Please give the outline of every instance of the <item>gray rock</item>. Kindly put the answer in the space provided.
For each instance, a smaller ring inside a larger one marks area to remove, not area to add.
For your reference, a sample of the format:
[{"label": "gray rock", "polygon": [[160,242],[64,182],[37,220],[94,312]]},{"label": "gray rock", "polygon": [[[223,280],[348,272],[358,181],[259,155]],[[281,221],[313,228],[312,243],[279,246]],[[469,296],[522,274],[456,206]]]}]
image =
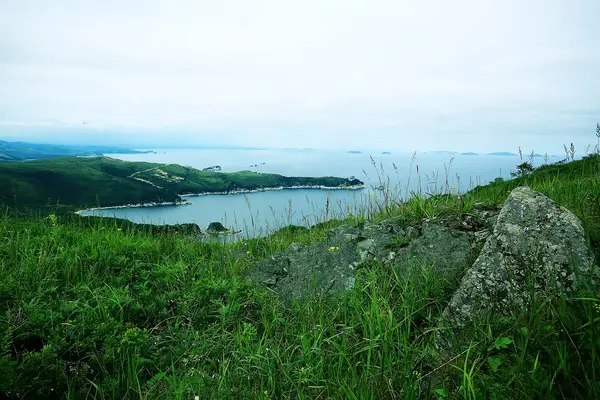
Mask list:
[{"label": "gray rock", "polygon": [[467,233],[448,228],[437,224],[427,223],[422,230],[421,236],[414,240],[404,249],[400,249],[396,258],[396,264],[400,270],[411,265],[417,265],[425,267],[434,267],[436,272],[453,274],[464,270],[472,256],[471,236]]},{"label": "gray rock", "polygon": [[417,229],[406,229],[391,220],[375,223],[368,223],[357,225],[345,225],[332,229],[328,233],[326,242],[308,246],[293,244],[284,252],[276,254],[257,264],[249,276],[256,282],[266,286],[284,298],[301,300],[308,295],[317,295],[332,294],[348,290],[354,286],[356,269],[365,263],[374,260],[379,260],[401,271],[408,271],[410,265],[417,264],[428,267],[435,265],[436,269],[445,273],[463,271],[473,252],[469,234],[437,225],[430,224],[422,228],[423,234],[415,238]]},{"label": "gray rock", "polygon": [[289,300],[295,299],[300,300],[310,295],[326,295],[348,290],[354,286],[354,269],[356,265],[356,253],[353,244],[343,242],[337,246],[321,243],[310,246],[295,244],[291,245],[286,252],[276,254],[257,264],[249,276],[256,282],[266,286],[273,290],[283,298]]},{"label": "gray rock", "polygon": [[443,314],[442,320],[452,328],[458,328],[471,322],[481,313],[490,311],[499,316],[505,316],[525,310],[532,300],[532,290],[539,299],[551,299],[563,295],[573,295],[591,282],[599,283],[597,272],[593,272],[593,255],[588,247],[581,222],[573,213],[558,205],[545,196],[526,187],[519,187],[512,191],[493,226],[493,232],[487,239],[479,256],[463,278],[461,283]]}]

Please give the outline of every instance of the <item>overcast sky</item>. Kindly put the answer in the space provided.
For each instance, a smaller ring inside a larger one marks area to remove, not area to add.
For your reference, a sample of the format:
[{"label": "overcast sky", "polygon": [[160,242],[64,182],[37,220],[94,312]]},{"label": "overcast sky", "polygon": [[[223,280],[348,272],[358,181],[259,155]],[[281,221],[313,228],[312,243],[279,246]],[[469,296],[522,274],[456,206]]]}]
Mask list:
[{"label": "overcast sky", "polygon": [[59,0],[0,0],[0,138],[53,142],[68,141],[136,144],[140,146],[221,144],[276,147],[351,148],[383,148],[412,150],[515,151],[517,147],[560,153],[564,142],[595,143],[595,123],[600,120],[600,0],[300,0],[195,0],[191,1]]}]

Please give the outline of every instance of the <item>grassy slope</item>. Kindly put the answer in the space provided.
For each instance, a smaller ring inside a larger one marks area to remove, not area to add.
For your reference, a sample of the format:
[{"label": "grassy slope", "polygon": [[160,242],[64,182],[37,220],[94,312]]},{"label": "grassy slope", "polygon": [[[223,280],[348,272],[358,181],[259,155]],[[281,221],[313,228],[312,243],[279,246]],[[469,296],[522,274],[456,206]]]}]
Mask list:
[{"label": "grassy slope", "polygon": [[[178,198],[177,194],[205,192],[218,192],[242,188],[251,189],[263,187],[289,186],[296,183],[303,184],[323,184],[331,186],[346,185],[347,179],[329,177],[319,178],[289,178],[278,175],[243,172],[230,174],[206,172],[191,168],[172,164],[168,165],[139,162],[129,162],[103,157],[84,158],[72,157],[59,158],[17,163],[0,163],[0,202],[10,206],[17,204],[21,207],[41,207],[58,204],[81,207],[100,206],[108,206],[157,201],[173,201]],[[154,186],[141,180],[152,182]],[[131,175],[142,180],[132,179]]]},{"label": "grassy slope", "polygon": [[[332,222],[310,230],[285,229],[271,237],[230,245],[202,243],[176,236],[153,236],[141,231],[118,228],[111,220],[99,221],[94,227],[58,219],[16,219],[7,215],[0,220],[0,374],[0,392],[7,389],[16,398],[36,398],[69,393],[71,398],[218,399],[331,398],[352,399],[419,398],[599,398],[600,301],[595,293],[554,304],[536,304],[525,314],[505,321],[492,320],[472,332],[471,346],[456,349],[458,356],[445,363],[435,356],[432,328],[458,282],[432,275],[426,265],[404,278],[374,262],[360,269],[355,289],[337,298],[312,300],[297,306],[284,306],[267,292],[254,288],[243,277],[255,262],[296,242],[309,243],[323,239]],[[518,181],[499,182],[474,190],[461,201],[454,196],[418,199],[390,207],[375,219],[394,217],[411,224],[427,216],[433,220],[502,202],[513,187],[525,183],[546,194],[582,217],[596,255],[600,257],[600,159],[589,159],[558,167],[550,167]],[[504,348],[493,345],[503,337],[513,341]]]},{"label": "grassy slope", "polygon": [[150,185],[127,178],[132,173],[153,166],[149,163],[129,163],[106,158],[92,158],[63,157],[59,158],[16,163],[0,163],[0,201],[10,206],[16,203],[21,207],[39,207],[58,204],[83,207],[99,205],[108,206],[161,200],[166,201],[174,201],[177,195],[155,188]]},{"label": "grassy slope", "polygon": [[128,149],[108,146],[88,146],[40,144],[36,143],[20,142],[9,142],[0,140],[0,161],[13,161],[39,159],[72,156],[100,155],[103,153],[138,153],[134,151]]},{"label": "grassy slope", "polygon": [[[330,187],[344,186],[348,180],[342,178],[328,177],[309,178],[305,177],[286,177],[275,174],[266,174],[249,171],[244,171],[233,173],[220,173],[200,171],[196,169],[173,164],[159,167],[159,168],[141,173],[136,176],[154,183],[179,193],[219,192],[243,189],[251,189],[275,187],[284,187],[302,185],[322,185]],[[173,176],[185,178],[180,181],[171,179]],[[348,183],[355,184],[361,184],[357,179]]]}]

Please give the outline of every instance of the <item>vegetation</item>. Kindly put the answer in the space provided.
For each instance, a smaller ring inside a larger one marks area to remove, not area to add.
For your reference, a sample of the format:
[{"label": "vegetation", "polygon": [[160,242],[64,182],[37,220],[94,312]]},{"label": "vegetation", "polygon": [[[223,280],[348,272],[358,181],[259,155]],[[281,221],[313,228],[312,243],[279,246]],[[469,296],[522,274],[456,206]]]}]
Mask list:
[{"label": "vegetation", "polygon": [[108,146],[72,146],[41,144],[36,144],[24,142],[8,142],[0,140],[0,161],[18,161],[49,158],[68,156],[98,156],[109,153],[146,153],[144,152]]},{"label": "vegetation", "polygon": [[307,177],[287,177],[275,174],[267,174],[248,171],[244,171],[233,173],[218,173],[202,171],[193,168],[172,164],[162,165],[134,174],[134,178],[146,180],[171,191],[181,194],[189,193],[193,194],[200,193],[228,192],[230,191],[299,186],[315,186],[338,187],[362,185],[361,180],[330,177],[321,177],[317,178]]},{"label": "vegetation", "polygon": [[133,225],[123,226],[110,219],[76,219],[53,215],[17,216],[8,210],[0,218],[0,390],[10,398],[137,399],[213,399],[338,398],[342,399],[481,398],[600,398],[600,300],[596,293],[588,293],[553,304],[534,304],[526,313],[507,320],[489,320],[486,325],[473,328],[468,346],[454,349],[459,356],[446,361],[435,352],[433,327],[456,287],[458,281],[433,275],[431,266],[423,266],[402,277],[376,261],[360,269],[355,289],[334,298],[316,298],[294,305],[283,304],[269,292],[255,287],[244,278],[255,262],[288,247],[292,242],[308,244],[324,239],[329,228],[338,224],[393,217],[411,223],[427,218],[433,220],[503,203],[512,188],[528,184],[581,217],[595,255],[600,260],[600,156],[594,156],[566,164],[547,166],[510,181],[499,180],[464,194],[450,193],[426,198],[418,194],[405,202],[371,207],[382,212],[323,223],[309,229],[288,227],[267,237],[226,244],[201,242],[178,234],[154,235]]},{"label": "vegetation", "polygon": [[172,164],[167,165],[142,162],[128,162],[106,157],[63,157],[59,158],[17,163],[0,163],[0,202],[12,207],[27,208],[51,207],[57,205],[82,208],[156,202],[181,202],[180,194],[193,193],[225,192],[235,190],[280,187],[288,187],[296,185],[321,185],[332,187],[363,184],[358,180],[350,180],[332,177],[312,178],[301,178],[285,177],[273,174],[260,174],[248,171],[235,173],[219,173],[200,171],[196,169]]}]

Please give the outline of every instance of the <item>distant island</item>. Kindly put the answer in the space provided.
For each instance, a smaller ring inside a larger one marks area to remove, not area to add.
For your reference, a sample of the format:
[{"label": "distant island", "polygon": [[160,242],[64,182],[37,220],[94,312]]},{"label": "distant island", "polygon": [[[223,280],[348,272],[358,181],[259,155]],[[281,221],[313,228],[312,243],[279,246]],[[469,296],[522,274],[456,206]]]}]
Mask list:
[{"label": "distant island", "polygon": [[519,155],[514,153],[508,152],[492,152],[494,153],[489,153],[486,155],[493,156],[517,156]]},{"label": "distant island", "polygon": [[384,155],[390,155],[393,153],[386,151],[385,151],[380,154]]},{"label": "distant island", "polygon": [[104,154],[139,154],[156,153],[151,150],[145,151],[141,151],[109,146],[74,146],[43,144],[39,144],[24,142],[9,142],[0,140],[0,161],[21,161],[70,156],[100,156]]},{"label": "distant island", "polygon": [[362,151],[351,150],[351,151],[346,152],[349,154],[362,154]]},{"label": "distant island", "polygon": [[8,162],[0,163],[0,205],[25,208],[55,208],[60,206],[70,210],[85,208],[92,208],[186,204],[185,196],[196,195],[246,193],[256,191],[303,188],[324,189],[359,189],[365,187],[361,180],[333,177],[287,177],[275,174],[266,174],[248,171],[244,172],[228,173],[204,171],[175,164],[161,164],[145,162],[129,162],[106,157],[61,157],[25,162]]},{"label": "distant island", "polygon": [[473,152],[463,152],[465,153],[460,153],[460,155],[469,156],[475,156],[480,154]]}]

